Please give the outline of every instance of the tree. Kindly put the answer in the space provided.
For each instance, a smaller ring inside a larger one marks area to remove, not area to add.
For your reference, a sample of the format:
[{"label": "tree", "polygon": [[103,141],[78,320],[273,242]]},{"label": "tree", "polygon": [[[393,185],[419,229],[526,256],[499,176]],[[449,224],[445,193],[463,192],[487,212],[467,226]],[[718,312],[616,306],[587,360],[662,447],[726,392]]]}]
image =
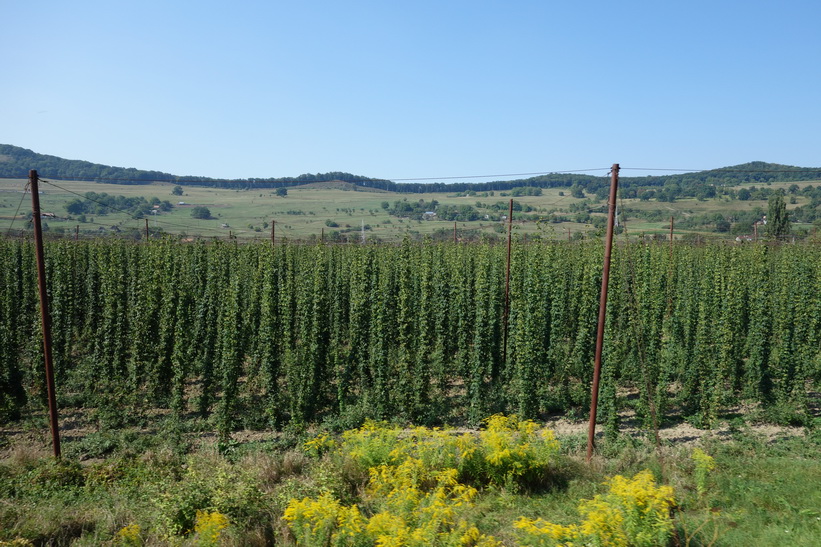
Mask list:
[{"label": "tree", "polygon": [[283,197],[287,196],[287,188],[283,187],[279,187],[281,188],[277,188],[275,193],[276,193],[277,196]]},{"label": "tree", "polygon": [[723,233],[729,232],[731,228],[730,222],[723,218],[715,222],[715,228],[716,232]]},{"label": "tree", "polygon": [[191,216],[196,219],[210,219],[211,215],[210,211],[207,207],[201,206],[197,206],[192,209]]},{"label": "tree", "polygon": [[177,185],[172,189],[172,192],[170,192],[174,195],[179,196],[183,195],[183,190],[181,186]]},{"label": "tree", "polygon": [[790,233],[790,222],[787,213],[785,200],[781,191],[772,194],[769,198],[768,203],[767,226],[767,235],[772,238],[782,238]]}]

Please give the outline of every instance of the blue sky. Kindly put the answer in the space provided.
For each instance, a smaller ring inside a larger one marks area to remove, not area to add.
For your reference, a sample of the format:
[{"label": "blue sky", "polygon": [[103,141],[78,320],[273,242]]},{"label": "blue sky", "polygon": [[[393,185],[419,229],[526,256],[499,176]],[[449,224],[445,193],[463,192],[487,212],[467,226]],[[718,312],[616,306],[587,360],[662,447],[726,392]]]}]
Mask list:
[{"label": "blue sky", "polygon": [[0,87],[0,141],[61,157],[179,174],[232,178],[293,176],[308,172],[343,171],[380,178],[446,177],[604,168],[618,161],[623,167],[705,169],[757,160],[803,166],[819,166],[821,115],[821,1],[562,2],[486,1],[345,2],[163,1],[0,1],[2,65]]}]

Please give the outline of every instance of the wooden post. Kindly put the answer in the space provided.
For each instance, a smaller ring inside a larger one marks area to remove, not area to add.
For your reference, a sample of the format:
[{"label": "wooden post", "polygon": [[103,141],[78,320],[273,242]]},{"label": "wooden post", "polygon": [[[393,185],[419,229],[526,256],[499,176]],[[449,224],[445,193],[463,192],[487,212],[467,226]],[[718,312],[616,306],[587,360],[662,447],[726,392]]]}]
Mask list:
[{"label": "wooden post", "polygon": [[453,233],[453,242],[454,244],[457,243],[457,224],[458,223],[454,222]]},{"label": "wooden post", "polygon": [[272,219],[271,238],[272,246],[275,246],[275,227],[276,221]]},{"label": "wooden post", "polygon": [[591,392],[591,403],[586,460],[590,462],[592,455],[594,439],[601,368],[601,363],[604,331],[606,315],[606,308],[610,263],[615,216],[616,200],[618,182],[619,164],[613,164],[611,172],[611,186],[608,207],[609,205],[608,222],[606,232],[605,249],[602,276],[596,346],[595,352],[593,380]]},{"label": "wooden post", "polygon": [[78,224],[75,228],[75,241],[78,241],[79,235],[79,230],[80,226]]},{"label": "wooden post", "polygon": [[145,238],[147,242],[149,239],[149,229],[148,218],[145,218]]},{"label": "wooden post", "polygon": [[52,357],[51,324],[45,269],[38,182],[39,178],[36,170],[31,170],[28,175],[32,193],[32,206],[38,279],[43,340],[45,368],[49,411],[49,419],[52,438],[54,455],[56,459],[61,459],[61,452]]}]

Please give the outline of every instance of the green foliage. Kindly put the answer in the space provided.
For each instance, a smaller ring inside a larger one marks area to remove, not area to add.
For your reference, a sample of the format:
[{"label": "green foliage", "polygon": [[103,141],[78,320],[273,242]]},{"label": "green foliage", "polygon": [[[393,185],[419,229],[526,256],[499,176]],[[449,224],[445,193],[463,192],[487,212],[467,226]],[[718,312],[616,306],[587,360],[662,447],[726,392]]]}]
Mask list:
[{"label": "green foliage", "polygon": [[790,221],[786,209],[786,205],[782,192],[776,192],[769,197],[768,203],[767,226],[767,235],[772,238],[777,239],[782,238],[790,233]]},{"label": "green foliage", "polygon": [[637,474],[631,479],[618,475],[607,481],[608,492],[580,502],[579,511],[585,517],[580,525],[561,526],[539,519],[520,518],[514,525],[520,532],[521,545],[546,546],[575,546],[592,545],[634,547],[654,547],[668,544],[674,526],[670,511],[675,505],[672,486],[656,486],[651,472],[646,470]]},{"label": "green foliage", "polygon": [[[507,353],[504,349],[504,247],[490,244],[464,245],[405,242],[398,246],[340,246],[181,244],[166,240],[137,245],[124,242],[47,242],[46,253],[51,296],[55,368],[62,404],[92,407],[104,428],[143,423],[151,406],[170,410],[180,417],[192,411],[209,418],[226,441],[233,430],[324,421],[346,427],[388,417],[429,426],[450,423],[478,424],[481,417],[494,412],[516,413],[525,420],[546,412],[587,413],[601,276],[601,244],[513,242]],[[675,407],[700,426],[713,423],[725,407],[742,402],[760,403],[768,415],[782,423],[811,423],[809,392],[821,378],[821,251],[811,243],[785,246],[705,246],[619,245],[614,252],[604,350],[604,378],[600,401],[609,429],[615,431],[619,410],[630,406],[648,429]],[[0,318],[0,419],[8,421],[46,405],[33,248],[31,242],[0,240]]]},{"label": "green foliage", "polygon": [[[479,485],[514,486],[518,480],[547,472],[559,450],[550,430],[537,431],[536,423],[498,415],[487,419],[487,428],[476,435],[467,434],[458,435],[444,431],[419,427],[409,433],[381,424],[369,422],[359,429],[345,432],[337,455],[367,469],[370,478],[362,502],[368,513],[362,513],[358,505],[344,506],[328,492],[316,498],[291,499],[283,516],[300,545],[501,545],[496,539],[483,534],[463,516],[472,506],[478,490],[461,481],[467,480]],[[322,436],[306,443],[311,451],[327,443]]]},{"label": "green foliage", "polygon": [[554,439],[552,431],[538,428],[535,422],[519,419],[515,416],[495,415],[485,420],[486,427],[475,434],[466,433],[460,435],[444,430],[419,427],[407,432],[383,423],[368,422],[359,429],[346,431],[338,454],[354,461],[361,469],[370,469],[386,465],[397,465],[409,459],[414,460],[428,472],[438,469],[449,468],[455,469],[459,480],[480,486],[533,487],[549,483],[558,452],[558,444]]},{"label": "green foliage", "polygon": [[191,209],[191,214],[192,218],[199,219],[207,220],[211,218],[211,213],[208,207],[202,206],[197,206]]}]

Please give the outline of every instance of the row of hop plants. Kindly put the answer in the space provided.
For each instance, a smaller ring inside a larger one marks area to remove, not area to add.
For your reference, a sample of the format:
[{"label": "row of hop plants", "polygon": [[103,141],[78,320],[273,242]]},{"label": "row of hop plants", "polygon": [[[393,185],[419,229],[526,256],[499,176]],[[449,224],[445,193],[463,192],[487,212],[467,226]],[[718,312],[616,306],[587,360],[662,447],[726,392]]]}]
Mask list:
[{"label": "row of hop plants", "polygon": [[[393,418],[429,425],[445,421],[475,423],[492,412],[515,412],[526,418],[546,412],[583,412],[588,408],[603,250],[599,244],[515,243],[512,256],[507,352],[505,348],[505,250],[502,246],[404,243],[398,246],[333,246],[200,244],[54,241],[45,246],[59,404],[97,407],[101,419],[113,425],[144,417],[151,408],[168,408],[181,417],[191,412],[211,418],[224,436],[237,427],[273,428],[336,417],[353,426],[367,418]],[[813,245],[675,246],[631,243],[615,247],[605,337],[601,416],[614,432],[627,394],[638,393],[637,412],[647,425],[676,408],[707,426],[728,406],[744,400],[784,411],[785,420],[807,417],[808,392],[821,375],[821,249]],[[0,241],[0,418],[11,419],[46,402],[34,256],[31,242]]]},{"label": "row of hop plants", "polygon": [[[470,519],[475,500],[482,490],[532,488],[548,480],[556,471],[559,447],[550,430],[538,428],[534,422],[496,414],[486,421],[486,427],[477,432],[460,434],[422,427],[406,431],[380,423],[369,422],[359,429],[347,431],[338,445],[324,435],[307,442],[304,448],[315,458],[324,453],[338,461],[351,461],[368,472],[369,480],[359,503],[345,504],[329,490],[313,498],[291,499],[283,515],[297,544],[307,546],[470,546],[495,547],[504,545],[499,539],[481,532]],[[675,501],[672,487],[656,485],[652,472],[642,471],[631,479],[616,475],[607,482],[608,491],[580,504],[579,511],[584,518],[579,524],[559,525],[537,518],[520,517],[510,526],[516,529],[516,545],[549,546],[603,545],[640,547],[667,545],[674,530],[672,511]]]}]

